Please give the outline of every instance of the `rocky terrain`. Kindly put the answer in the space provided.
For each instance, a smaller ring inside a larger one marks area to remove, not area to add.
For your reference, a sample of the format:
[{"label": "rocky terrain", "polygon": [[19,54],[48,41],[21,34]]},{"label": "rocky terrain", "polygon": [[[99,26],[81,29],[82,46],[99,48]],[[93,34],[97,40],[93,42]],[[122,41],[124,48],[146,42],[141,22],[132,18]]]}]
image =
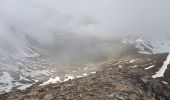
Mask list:
[{"label": "rocky terrain", "polygon": [[0,0],[0,100],[170,100],[170,27],[170,12],[166,9],[170,9],[170,0],[133,0],[123,0],[125,1],[117,0]]},{"label": "rocky terrain", "polygon": [[[108,59],[105,63],[100,66],[101,70],[94,73],[85,77],[79,78],[75,78],[75,79],[64,82],[46,85],[47,86],[37,86],[42,83],[38,83],[25,90],[21,91],[20,90],[7,93],[3,94],[0,95],[1,100],[169,100],[170,98],[170,90],[168,78],[170,77],[157,78],[152,78],[152,77],[155,73],[162,65],[168,54],[155,54],[149,55],[137,53],[137,52],[132,50],[128,50],[128,52],[124,53],[117,58],[112,58]],[[153,69],[149,66],[151,66],[154,65]],[[166,75],[169,72],[165,72]]]}]

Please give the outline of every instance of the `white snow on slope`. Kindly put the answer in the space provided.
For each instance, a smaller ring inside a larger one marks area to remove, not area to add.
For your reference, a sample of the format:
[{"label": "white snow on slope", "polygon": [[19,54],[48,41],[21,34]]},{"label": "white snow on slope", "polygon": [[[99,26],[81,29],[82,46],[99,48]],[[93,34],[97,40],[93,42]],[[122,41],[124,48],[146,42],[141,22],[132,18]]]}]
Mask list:
[{"label": "white snow on slope", "polygon": [[161,69],[157,72],[156,73],[156,74],[152,76],[152,78],[163,77],[164,75],[165,70],[166,72],[167,67],[170,63],[170,53],[169,53],[166,60],[165,60],[163,65]]},{"label": "white snow on slope", "polygon": [[60,77],[56,76],[58,77],[53,78],[49,78],[49,80],[45,82],[44,83],[39,85],[40,86],[42,86],[55,83],[60,82],[61,82]]},{"label": "white snow on slope", "polygon": [[132,63],[136,61],[137,60],[131,60],[130,63]]},{"label": "white snow on slope", "polygon": [[95,71],[96,72],[91,72],[91,74],[95,74],[97,72]]},{"label": "white snow on slope", "polygon": [[117,66],[120,68],[122,68],[122,66],[120,65]]},{"label": "white snow on slope", "polygon": [[49,80],[45,82],[44,82],[38,86],[44,86],[45,85],[52,84],[60,82],[65,82],[70,80],[74,80],[72,79],[76,78],[70,75],[66,75],[63,81],[59,78],[61,77],[56,76],[55,78],[49,78]]},{"label": "white snow on slope", "polygon": [[155,65],[152,65],[146,68],[144,69],[147,70],[153,68]]},{"label": "white snow on slope", "polygon": [[[0,93],[7,92],[11,91],[15,86],[18,89],[24,89],[31,86],[35,82],[34,78],[41,76],[46,76],[50,74],[49,69],[51,67],[47,66],[50,64],[42,65],[39,64],[45,62],[41,60],[40,55],[39,53],[30,48],[26,46],[25,46],[18,48],[14,48],[14,53],[6,56],[0,56],[0,68],[2,75],[0,74]],[[20,83],[20,81],[31,82],[33,82],[30,84],[24,83]],[[40,68],[42,67],[47,67],[45,68]],[[14,76],[11,76],[12,75]],[[20,78],[17,78],[18,77]]]},{"label": "white snow on slope", "polygon": [[12,85],[17,86],[18,86],[17,89],[22,90],[26,90],[24,89],[28,88],[34,84],[24,84],[17,82],[16,82]]},{"label": "white snow on slope", "polygon": [[166,37],[164,38],[156,40],[158,39],[152,39],[144,37],[140,37],[142,38],[138,38],[136,41],[136,48],[138,48],[140,53],[149,54],[165,53],[170,51],[170,39]]},{"label": "white snow on slope", "polygon": [[[64,80],[63,80],[58,76],[57,76],[54,78],[49,78],[49,80],[48,80],[45,82],[44,82],[38,86],[42,86],[46,85],[60,82],[64,82],[75,79],[75,78],[79,78],[87,76],[89,74],[84,73],[84,74],[81,75],[83,76],[77,76],[69,75],[65,75]],[[90,73],[94,74],[97,72],[92,72]]]},{"label": "white snow on slope", "polygon": [[83,76],[87,76],[86,72],[85,74],[84,72]]},{"label": "white snow on slope", "polygon": [[169,82],[163,81],[162,82],[162,83],[167,85],[168,83]]},{"label": "white snow on slope", "polygon": [[5,72],[1,73],[3,74],[0,78],[0,83],[3,85],[0,85],[0,92],[4,92],[2,91],[8,92],[13,88],[12,81],[14,80],[9,73]]}]

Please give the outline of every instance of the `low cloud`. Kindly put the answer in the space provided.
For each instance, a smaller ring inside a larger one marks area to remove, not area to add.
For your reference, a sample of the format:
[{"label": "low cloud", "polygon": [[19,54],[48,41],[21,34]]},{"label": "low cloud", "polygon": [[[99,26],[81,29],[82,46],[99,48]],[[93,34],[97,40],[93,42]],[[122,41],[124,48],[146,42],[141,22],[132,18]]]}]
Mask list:
[{"label": "low cloud", "polygon": [[169,12],[170,6],[169,7],[170,1],[168,0],[161,1],[159,0],[128,0],[11,0],[0,0],[0,37],[8,41],[19,41],[14,34],[26,34],[43,43],[47,43],[53,41],[53,34],[61,32],[66,33],[72,33],[80,35],[83,34],[87,34],[106,38],[113,37],[117,37],[129,35],[134,35],[132,34],[138,35],[140,34],[153,37],[153,35],[158,37],[164,35],[168,35],[170,30],[170,16]]}]

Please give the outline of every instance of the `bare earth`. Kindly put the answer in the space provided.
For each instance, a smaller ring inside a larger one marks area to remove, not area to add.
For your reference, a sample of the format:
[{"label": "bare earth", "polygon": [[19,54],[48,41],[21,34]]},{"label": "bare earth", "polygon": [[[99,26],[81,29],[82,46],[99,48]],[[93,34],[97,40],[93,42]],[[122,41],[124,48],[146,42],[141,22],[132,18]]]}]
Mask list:
[{"label": "bare earth", "polygon": [[[156,70],[162,66],[163,62],[166,58],[167,54],[150,55],[134,54],[130,54],[129,52],[129,55],[123,56],[121,56],[115,60],[111,59],[110,59],[101,66],[101,71],[99,71],[86,77],[84,77],[77,79],[70,80],[66,82],[60,83],[52,84],[45,86],[39,87],[38,84],[37,84],[26,90],[22,91],[15,91],[8,93],[7,93],[0,95],[1,100],[170,100],[169,84],[164,84],[160,81],[164,78],[157,79],[153,79],[152,76]],[[157,66],[151,69],[145,70],[146,66],[147,67],[151,65]],[[165,73],[168,74],[168,72]]]}]

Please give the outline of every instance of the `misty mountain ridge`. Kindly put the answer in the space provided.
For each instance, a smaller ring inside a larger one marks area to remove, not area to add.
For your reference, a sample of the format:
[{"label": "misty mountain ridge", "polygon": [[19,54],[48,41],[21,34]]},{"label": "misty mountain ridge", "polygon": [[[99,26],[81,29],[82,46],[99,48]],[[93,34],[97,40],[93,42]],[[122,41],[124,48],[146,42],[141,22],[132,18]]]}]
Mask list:
[{"label": "misty mountain ridge", "polygon": [[[1,77],[7,76],[6,77],[11,80],[5,81],[1,80],[1,92],[5,91],[7,92],[11,90],[13,88],[18,88],[18,89],[30,86],[38,81],[42,81],[48,77],[54,76],[53,74],[58,70],[56,67],[57,65],[59,69],[63,69],[60,67],[67,66],[69,68],[68,66],[79,66],[90,63],[97,63],[107,59],[112,55],[117,55],[123,51],[124,51],[124,49],[129,47],[129,45],[132,45],[141,53],[147,54],[164,53],[168,52],[170,44],[170,39],[166,38],[163,40],[153,40],[148,38],[142,37],[131,36],[117,39],[113,39],[107,40],[94,37],[83,37],[77,36],[73,34],[66,34],[54,35],[56,36],[54,42],[50,44],[46,45],[47,44],[41,44],[33,38],[25,34],[26,35],[22,34],[21,33],[19,38],[24,38],[24,42],[25,41],[24,45],[14,46],[9,46],[15,44],[6,45],[6,49],[7,48],[11,47],[10,52],[2,49],[0,53],[8,54],[10,55],[4,55],[1,58],[0,62],[1,66],[0,71],[1,69]],[[16,34],[14,37],[18,36]],[[4,53],[7,52],[9,53]]]},{"label": "misty mountain ridge", "polygon": [[0,99],[9,100],[20,100],[31,99],[50,100],[57,98],[63,100],[68,100],[76,98],[78,100],[84,99],[85,100],[124,99],[134,99],[155,100],[165,98],[170,98],[170,73],[170,33],[170,14],[168,9],[170,9],[170,1],[168,0],[163,1],[157,0],[84,0],[4,0],[0,0]]},{"label": "misty mountain ridge", "polygon": [[[1,97],[7,98],[10,100],[16,98],[40,98],[38,99],[47,98],[58,98],[64,94],[65,94],[63,98],[71,96],[64,93],[69,91],[73,91],[68,93],[70,94],[88,89],[89,91],[94,88],[93,85],[98,86],[94,89],[100,89],[101,86],[101,91],[96,93],[103,93],[107,86],[107,92],[112,91],[115,96],[109,95],[105,97],[110,98],[132,98],[151,98],[155,100],[153,95],[160,96],[164,96],[169,99],[169,82],[169,69],[168,64],[170,59],[169,58],[168,49],[169,39],[165,38],[164,40],[155,40],[139,36],[130,36],[121,38],[113,39],[104,39],[88,37],[80,37],[73,34],[63,34],[57,37],[56,36],[56,41],[49,45],[40,44],[36,40],[26,35],[27,43],[21,50],[19,49],[14,55],[8,56],[8,59],[4,59],[1,63],[4,67],[1,67],[2,70],[0,79],[1,93],[12,91],[14,91],[0,96]],[[89,92],[95,96],[92,97],[100,98],[95,92]],[[114,84],[115,90],[109,87]],[[60,86],[62,91],[57,92]],[[50,91],[50,96],[46,91],[46,90]],[[78,88],[73,88],[74,84]],[[26,90],[24,91],[15,91],[17,90]],[[78,94],[73,96],[78,97]],[[166,49],[162,49],[163,46]],[[145,93],[147,90],[149,93]],[[83,94],[87,92],[81,92]],[[101,98],[106,96],[103,95]],[[163,75],[161,75],[163,71]],[[104,81],[105,83],[101,83]],[[79,84],[78,86],[75,84]],[[86,86],[86,88],[82,87]],[[43,95],[45,93],[48,94]],[[137,85],[130,85],[135,84]]]}]

